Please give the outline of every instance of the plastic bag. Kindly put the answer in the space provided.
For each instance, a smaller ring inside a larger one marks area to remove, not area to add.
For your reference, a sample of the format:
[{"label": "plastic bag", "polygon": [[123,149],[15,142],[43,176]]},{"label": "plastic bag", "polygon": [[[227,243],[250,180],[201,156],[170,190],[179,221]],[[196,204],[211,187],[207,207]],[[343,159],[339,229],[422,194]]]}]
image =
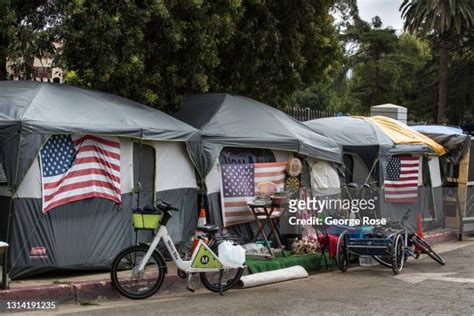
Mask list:
[{"label": "plastic bag", "polygon": [[233,244],[233,243],[228,241],[224,241],[218,245],[218,257],[222,264],[231,268],[238,268],[242,267],[245,262],[245,250],[242,246]]},{"label": "plastic bag", "polygon": [[244,245],[243,246],[243,247],[246,252],[246,254],[255,255],[267,255],[269,254],[268,249],[262,244],[252,243],[248,243]]}]

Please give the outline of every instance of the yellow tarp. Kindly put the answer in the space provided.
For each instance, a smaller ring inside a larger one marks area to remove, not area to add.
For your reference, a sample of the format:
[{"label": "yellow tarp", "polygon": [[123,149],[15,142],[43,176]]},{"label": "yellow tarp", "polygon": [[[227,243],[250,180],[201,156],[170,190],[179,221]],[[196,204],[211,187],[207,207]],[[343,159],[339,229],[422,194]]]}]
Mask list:
[{"label": "yellow tarp", "polygon": [[387,134],[395,144],[425,144],[429,146],[440,156],[445,154],[446,152],[443,146],[439,144],[432,139],[410,128],[405,124],[393,119],[387,117],[381,116],[375,116],[371,117],[363,117],[362,119],[369,121],[375,124],[382,129],[385,134]]}]

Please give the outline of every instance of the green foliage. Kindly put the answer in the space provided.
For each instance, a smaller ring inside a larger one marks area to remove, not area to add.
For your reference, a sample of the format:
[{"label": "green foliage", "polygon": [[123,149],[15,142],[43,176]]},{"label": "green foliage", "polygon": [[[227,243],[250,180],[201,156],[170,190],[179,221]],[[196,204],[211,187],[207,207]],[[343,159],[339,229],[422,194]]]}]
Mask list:
[{"label": "green foliage", "polygon": [[54,53],[54,35],[47,26],[57,19],[54,2],[45,0],[6,0],[0,2],[0,79],[6,79],[6,63],[7,59],[13,62],[14,67],[21,77],[26,79],[30,78],[33,70],[33,61],[35,57],[41,58]]},{"label": "green foliage", "polygon": [[474,32],[466,32],[456,37],[451,52],[451,57],[449,65],[449,70],[448,103],[449,109],[447,116],[449,122],[458,123],[470,123],[474,121],[474,75],[474,54],[473,50],[474,44]]},{"label": "green foliage", "polygon": [[459,34],[463,33],[467,29],[473,28],[474,20],[474,3],[469,0],[404,0],[400,7],[402,17],[405,21],[405,29],[412,33],[418,33],[422,35],[430,34],[433,31],[440,36],[446,35]]},{"label": "green foliage", "polygon": [[[474,36],[471,32],[467,32],[456,37],[455,43],[451,52],[451,58],[448,67],[449,78],[448,76],[447,118],[450,124],[456,124],[471,123],[474,119],[474,78],[472,74],[474,71],[474,55],[471,50],[474,46]],[[432,54],[431,58],[424,66],[418,75],[419,80],[415,84],[414,91],[417,93],[409,101],[408,106],[414,118],[418,121],[434,122],[437,117],[437,110],[435,106],[438,100],[437,92],[439,65],[437,61],[439,57],[437,46],[437,40],[432,37],[428,39]]]},{"label": "green foliage", "polygon": [[436,41],[439,54],[439,65],[438,72],[439,76],[438,87],[438,102],[437,121],[444,124],[447,120],[447,113],[449,65],[449,50],[456,43],[456,37],[467,32],[472,32],[474,23],[474,4],[472,1],[460,0],[438,0],[434,1],[422,0],[404,0],[400,8],[402,16],[405,20],[405,29],[420,36],[425,37],[429,36]]},{"label": "green foliage", "polygon": [[223,67],[219,67],[214,86],[217,90],[243,94],[259,99],[280,107],[288,104],[294,92],[299,89],[304,89],[321,82],[326,78],[326,70],[340,58],[340,50],[332,23],[334,19],[328,14],[329,6],[329,1],[249,1],[244,3],[243,14],[237,25],[237,30],[232,40],[223,51],[221,58]]},{"label": "green foliage", "polygon": [[[31,76],[33,57],[53,56],[57,65],[65,69],[64,79],[67,83],[110,92],[168,111],[174,111],[188,93],[223,92],[246,95],[277,107],[297,106],[315,109],[366,115],[373,104],[394,103],[409,107],[410,120],[431,121],[437,118],[436,105],[441,98],[437,91],[443,84],[441,73],[446,75],[448,118],[452,124],[474,118],[473,91],[473,68],[472,1],[454,0],[445,1],[405,0],[401,7],[407,29],[413,33],[397,34],[376,17],[370,23],[360,19],[356,0],[324,0],[318,1],[218,0],[213,2],[204,0],[71,0],[0,0],[0,79],[5,79],[5,60],[15,61],[15,66],[25,80]],[[451,56],[444,71],[438,61],[448,48]],[[59,50],[55,49],[53,42],[63,43]],[[335,22],[331,14],[336,14],[340,18]]]},{"label": "green foliage", "polygon": [[386,103],[393,103],[407,106],[413,98],[417,98],[414,90],[419,79],[418,74],[430,57],[429,44],[409,34],[398,36],[393,29],[384,27],[379,17],[375,17],[371,24],[356,18],[354,24],[346,25],[346,30],[341,36],[344,46],[348,49],[342,73],[334,79],[334,83],[332,97],[330,102],[332,110],[354,114],[367,115],[371,106]]},{"label": "green foliage", "polygon": [[64,43],[59,62],[67,69],[74,72],[74,76],[68,75],[68,82],[115,93],[166,110],[172,110],[180,103],[186,94],[208,92],[226,92],[246,95],[279,107],[286,105],[296,90],[307,87],[321,80],[328,66],[337,58],[340,51],[329,10],[331,1],[302,1],[298,3],[291,1],[174,1],[97,1],[64,1],[60,8],[64,13],[62,24],[57,28]]}]

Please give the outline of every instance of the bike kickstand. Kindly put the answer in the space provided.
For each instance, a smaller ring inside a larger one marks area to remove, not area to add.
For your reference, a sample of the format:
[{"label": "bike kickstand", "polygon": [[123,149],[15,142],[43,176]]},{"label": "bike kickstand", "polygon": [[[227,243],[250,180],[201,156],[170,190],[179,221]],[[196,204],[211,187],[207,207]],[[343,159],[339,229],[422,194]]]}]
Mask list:
[{"label": "bike kickstand", "polygon": [[222,281],[223,273],[223,269],[220,269],[219,272],[219,292],[221,296],[225,295],[223,293]]}]

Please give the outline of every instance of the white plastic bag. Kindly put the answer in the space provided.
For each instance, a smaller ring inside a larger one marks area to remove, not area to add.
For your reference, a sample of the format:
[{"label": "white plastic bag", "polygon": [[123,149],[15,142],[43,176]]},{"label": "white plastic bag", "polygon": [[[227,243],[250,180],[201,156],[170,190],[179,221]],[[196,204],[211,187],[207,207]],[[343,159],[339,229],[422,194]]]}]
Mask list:
[{"label": "white plastic bag", "polygon": [[233,268],[238,268],[242,267],[245,262],[245,250],[242,246],[238,245],[234,245],[231,241],[224,241],[219,244],[218,249],[218,257],[222,264],[228,267]]}]

